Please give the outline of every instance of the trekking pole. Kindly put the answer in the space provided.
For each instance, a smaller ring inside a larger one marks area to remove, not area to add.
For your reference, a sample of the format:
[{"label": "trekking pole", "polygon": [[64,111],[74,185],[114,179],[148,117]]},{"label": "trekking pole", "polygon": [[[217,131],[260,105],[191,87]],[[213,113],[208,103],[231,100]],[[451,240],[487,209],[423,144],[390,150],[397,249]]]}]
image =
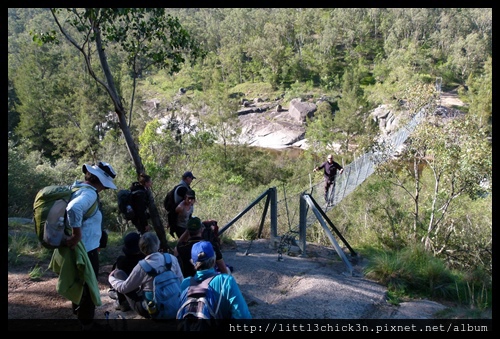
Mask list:
[{"label": "trekking pole", "polygon": [[250,243],[247,249],[244,253],[245,256],[248,256],[248,253],[252,245],[253,241],[253,238],[250,242]]},{"label": "trekking pole", "polygon": [[189,187],[191,188],[195,186],[195,185],[202,181],[202,179],[199,179],[198,181],[198,178],[194,184]]}]

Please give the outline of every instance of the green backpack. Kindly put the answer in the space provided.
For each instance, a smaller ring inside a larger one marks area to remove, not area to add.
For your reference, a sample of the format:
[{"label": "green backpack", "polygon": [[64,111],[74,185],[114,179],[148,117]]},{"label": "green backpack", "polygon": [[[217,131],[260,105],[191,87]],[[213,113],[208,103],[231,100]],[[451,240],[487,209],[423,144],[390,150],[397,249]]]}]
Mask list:
[{"label": "green backpack", "polygon": [[[49,249],[54,249],[59,247],[64,238],[71,236],[71,230],[67,221],[66,207],[70,201],[72,193],[84,187],[80,187],[70,188],[70,186],[65,186],[53,185],[45,187],[38,192],[34,201],[33,207],[35,231],[42,246]],[[83,218],[86,219],[93,215],[97,211],[98,205],[98,198],[85,214]]]}]

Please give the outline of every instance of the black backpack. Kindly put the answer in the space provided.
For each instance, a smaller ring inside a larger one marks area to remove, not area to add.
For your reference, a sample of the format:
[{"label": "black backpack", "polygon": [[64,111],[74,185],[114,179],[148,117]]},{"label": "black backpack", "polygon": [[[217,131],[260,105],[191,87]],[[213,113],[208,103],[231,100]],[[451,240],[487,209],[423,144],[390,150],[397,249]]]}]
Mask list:
[{"label": "black backpack", "polygon": [[131,197],[132,193],[130,190],[126,189],[121,189],[123,190],[118,191],[117,198],[118,206],[120,213],[124,216],[126,220],[130,220],[134,218],[135,214],[131,206]]},{"label": "black backpack", "polygon": [[[118,192],[117,196],[118,206],[119,210],[126,220],[131,220],[135,218],[137,214],[141,215],[139,211],[134,211],[134,207],[141,205],[145,210],[147,207],[147,196],[145,190],[139,189],[132,191],[128,189],[123,189]],[[142,201],[142,204],[137,202]]]},{"label": "black backpack", "polygon": [[[180,300],[180,306],[175,317],[179,320],[177,329],[181,331],[196,331],[216,329],[222,316],[220,310],[222,291],[217,299],[214,289],[209,284],[215,276],[210,276],[200,282],[196,281],[194,277],[190,277],[190,285],[181,293]],[[225,281],[224,279],[222,287]]]},{"label": "black backpack", "polygon": [[164,200],[164,207],[167,213],[167,217],[168,223],[169,226],[173,226],[176,225],[177,221],[177,213],[174,211],[177,206],[182,200],[178,201],[180,202],[175,202],[175,193],[178,188],[183,185],[179,184],[172,189],[168,192]]},{"label": "black backpack", "polygon": [[219,230],[217,221],[215,220],[206,220],[202,222],[203,226],[204,226],[202,234],[202,238],[207,241],[211,242],[213,246],[221,246],[221,242],[218,234]]}]

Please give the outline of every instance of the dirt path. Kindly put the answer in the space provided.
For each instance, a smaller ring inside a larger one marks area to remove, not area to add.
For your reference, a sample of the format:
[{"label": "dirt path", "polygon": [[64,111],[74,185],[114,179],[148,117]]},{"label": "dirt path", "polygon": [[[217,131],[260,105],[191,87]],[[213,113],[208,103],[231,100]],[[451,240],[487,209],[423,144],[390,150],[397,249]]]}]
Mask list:
[{"label": "dirt path", "polygon": [[[362,273],[363,259],[352,260],[353,274],[348,273],[345,265],[333,249],[315,245],[307,245],[306,256],[299,255],[291,250],[290,254],[283,254],[283,260],[278,260],[278,253],[270,244],[269,240],[262,239],[251,242],[237,241],[231,246],[225,245],[223,251],[226,262],[236,268],[233,273],[246,299],[254,319],[427,319],[446,306],[432,302],[414,302],[398,307],[386,304],[386,287],[364,278]],[[57,276],[48,270],[40,281],[33,281],[28,278],[29,265],[22,265],[8,271],[8,319],[76,319],[71,310],[71,303],[56,292]],[[96,311],[96,319],[105,319],[105,311],[109,312],[110,319],[141,319],[131,311],[127,312],[116,311],[114,302],[107,294],[108,288],[107,277],[111,269],[111,265],[102,266],[99,281],[102,304]]]}]

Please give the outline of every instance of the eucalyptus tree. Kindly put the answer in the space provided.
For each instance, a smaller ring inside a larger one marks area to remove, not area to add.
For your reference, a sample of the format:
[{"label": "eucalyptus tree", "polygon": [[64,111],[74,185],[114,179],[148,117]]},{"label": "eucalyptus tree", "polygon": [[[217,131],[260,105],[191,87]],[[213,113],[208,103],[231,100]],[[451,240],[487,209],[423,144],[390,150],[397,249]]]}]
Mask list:
[{"label": "eucalyptus tree", "polygon": [[461,228],[465,225],[457,225],[454,220],[448,217],[449,211],[453,202],[464,193],[472,198],[477,197],[479,192],[484,191],[480,184],[491,181],[492,156],[491,145],[487,138],[487,129],[479,127],[471,118],[472,116],[466,115],[445,124],[440,124],[433,120],[420,125],[416,134],[412,138],[410,150],[418,157],[423,160],[431,171],[434,179],[434,184],[425,207],[427,220],[422,220],[417,224],[423,228],[417,230],[422,242],[427,250],[435,254],[446,252],[449,238],[455,236],[460,236],[461,232],[457,233],[457,229]]},{"label": "eucalyptus tree", "polygon": [[326,154],[331,152],[333,137],[338,131],[334,129],[334,112],[331,103],[324,101],[319,104],[318,105],[317,109],[312,118],[307,117],[306,133],[309,145],[310,145],[309,149],[314,150],[315,153],[320,154]]},{"label": "eucalyptus tree", "polygon": [[340,142],[345,153],[353,151],[350,147],[357,143],[356,139],[363,134],[373,135],[373,131],[370,127],[371,120],[369,119],[368,104],[364,96],[364,92],[361,86],[361,79],[365,77],[367,70],[363,65],[361,59],[358,65],[353,66],[353,68],[345,71],[343,78],[342,92],[341,97],[338,101],[339,110],[335,115],[334,127],[340,132],[331,137]]},{"label": "eucalyptus tree", "polygon": [[486,60],[484,67],[484,71],[478,75],[469,77],[468,81],[469,87],[467,102],[469,103],[469,110],[470,114],[474,115],[478,125],[482,127],[487,127],[489,130],[488,137],[491,138],[492,134],[492,100],[493,96],[492,87],[492,59],[491,57]]},{"label": "eucalyptus tree", "polygon": [[[198,48],[185,29],[179,24],[178,19],[166,14],[164,9],[160,8],[72,8],[62,9],[50,8],[51,13],[60,33],[79,51],[84,59],[87,71],[91,78],[104,88],[112,101],[119,125],[125,139],[128,150],[136,169],[137,174],[145,172],[142,161],[126,120],[126,108],[117,86],[115,76],[108,60],[107,49],[118,49],[124,51],[126,56],[126,62],[133,74],[134,81],[140,71],[154,65],[160,69],[164,69],[172,73],[178,71],[188,57],[195,58],[202,55],[202,51]],[[163,228],[153,199],[150,205],[151,216],[156,232]],[[35,36],[40,42],[59,42],[56,32],[52,31],[46,34],[39,34]],[[133,108],[134,96],[134,90],[129,103],[129,110]],[[163,248],[169,248],[166,239],[161,239]],[[94,57],[98,58],[99,63],[94,63]]]}]

